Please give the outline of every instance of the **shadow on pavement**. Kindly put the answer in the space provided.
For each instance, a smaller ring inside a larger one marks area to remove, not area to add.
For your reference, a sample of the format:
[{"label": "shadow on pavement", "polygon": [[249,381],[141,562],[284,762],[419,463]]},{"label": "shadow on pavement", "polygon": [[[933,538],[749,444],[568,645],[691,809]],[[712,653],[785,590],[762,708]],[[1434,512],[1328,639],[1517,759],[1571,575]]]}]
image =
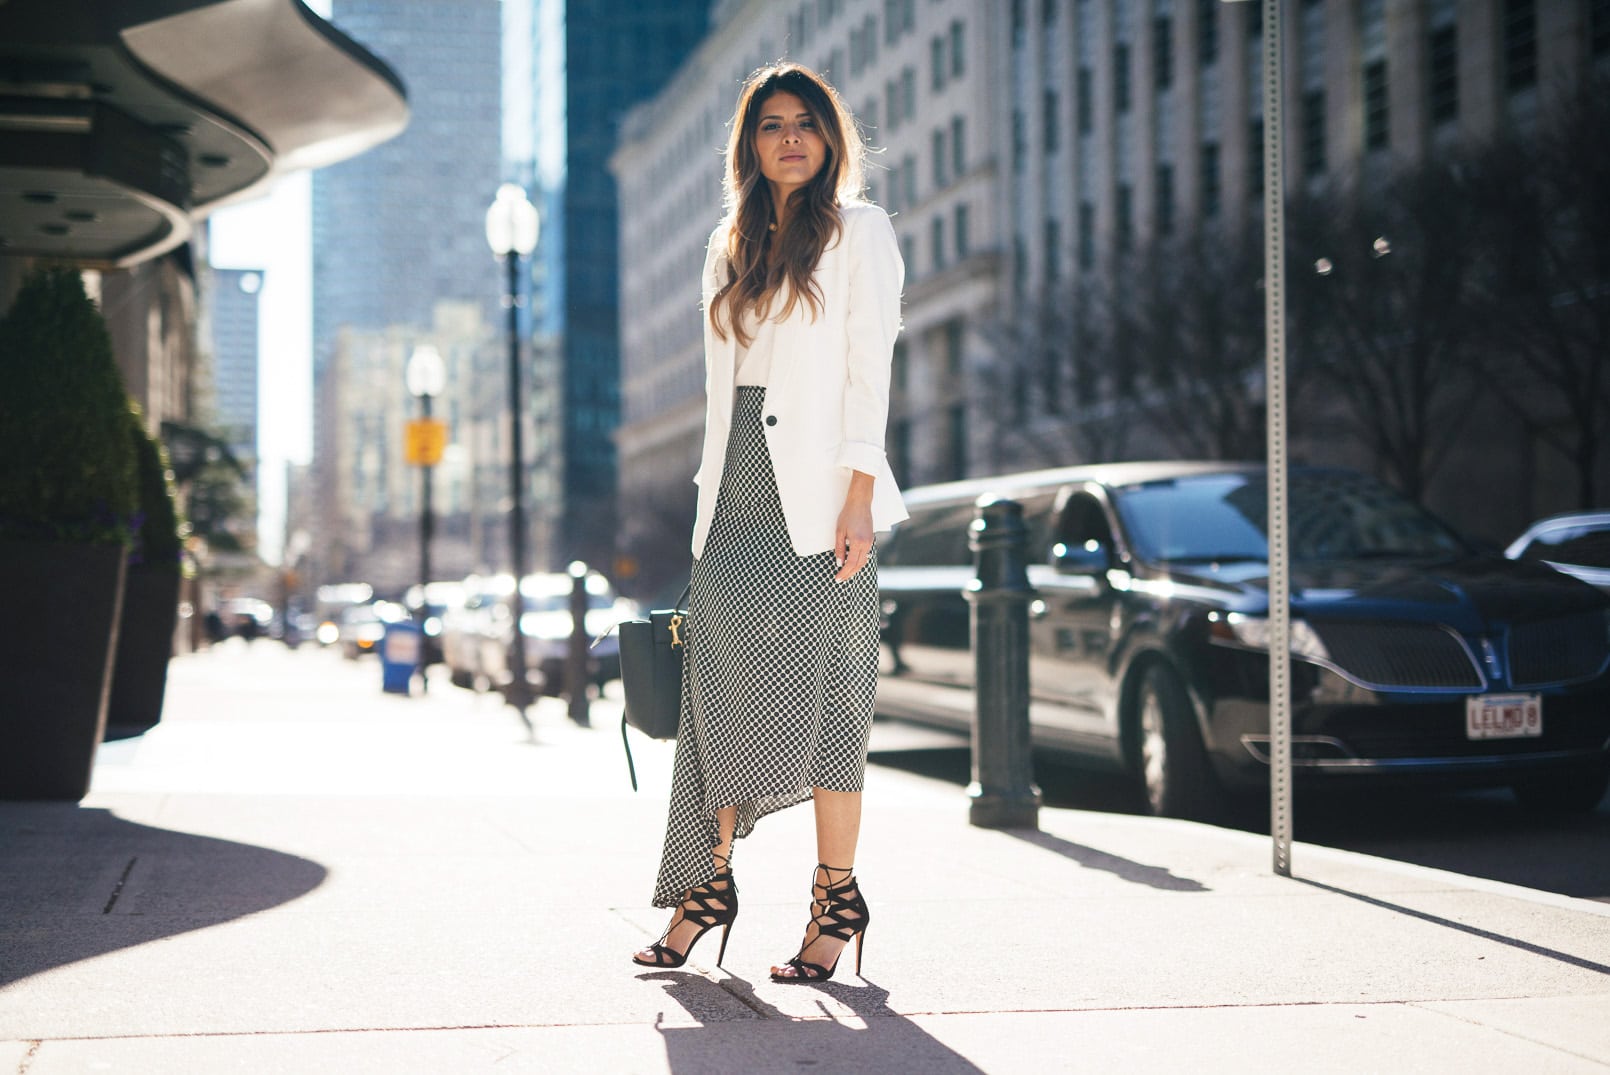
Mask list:
[{"label": "shadow on pavement", "polygon": [[1193,879],[1175,875],[1167,868],[1148,865],[1072,842],[1057,836],[1031,829],[1003,829],[1004,834],[1064,856],[1087,868],[1109,872],[1123,880],[1163,890],[1185,892],[1208,892],[1210,888]]},{"label": "shadow on pavement", "polygon": [[[821,1018],[793,1018],[757,997],[748,981],[731,976],[715,983],[700,975],[680,972],[659,972],[641,977],[666,982],[665,994],[693,1015],[708,1008],[707,992],[714,984],[758,1014],[760,1022],[745,1020],[689,1027],[658,1027],[665,1044],[669,1071],[683,1075],[715,1075],[722,1072],[807,1069],[838,1071],[922,1071],[931,1075],[982,1075],[982,1069],[923,1030],[916,1023],[888,1007],[889,991],[870,983],[855,985],[834,981],[787,987],[817,991],[836,1002],[839,1011],[817,999]],[[769,1027],[786,1028],[786,1032],[766,1033]],[[746,1029],[738,1036],[731,1032],[738,1026]],[[849,1022],[845,1011],[862,1025]]]},{"label": "shadow on pavement", "polygon": [[1381,899],[1302,877],[1293,877],[1301,883],[1325,891],[1360,901],[1376,907],[1406,915],[1423,921],[1459,931],[1573,966],[1610,976],[1610,965],[1594,961],[1473,926],[1465,923],[1410,908]]},{"label": "shadow on pavement", "polygon": [[124,821],[109,811],[57,803],[0,803],[0,988],[41,972],[107,953],[225,923],[295,900],[317,888],[328,875],[324,867],[303,858],[255,846]]}]

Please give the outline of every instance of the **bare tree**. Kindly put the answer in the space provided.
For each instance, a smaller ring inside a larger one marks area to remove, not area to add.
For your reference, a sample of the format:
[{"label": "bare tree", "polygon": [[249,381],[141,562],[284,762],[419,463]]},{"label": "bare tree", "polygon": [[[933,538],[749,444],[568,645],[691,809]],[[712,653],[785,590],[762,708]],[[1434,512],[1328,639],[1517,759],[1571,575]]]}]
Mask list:
[{"label": "bare tree", "polygon": [[1204,228],[1176,242],[1157,242],[1136,258],[1125,293],[1113,304],[1128,365],[1144,377],[1146,411],[1177,457],[1201,459],[1260,459],[1264,450],[1264,410],[1262,394],[1264,332],[1261,253],[1255,230],[1229,236]]},{"label": "bare tree", "polygon": [[1123,369],[1110,296],[1105,287],[1088,274],[1081,282],[1054,285],[1015,305],[1009,313],[981,324],[978,333],[989,351],[993,375],[987,384],[987,404],[993,417],[997,456],[1034,465],[1064,465],[1071,461],[1098,462],[1122,458],[1133,422],[1129,374]]},{"label": "bare tree", "polygon": [[1579,506],[1591,507],[1596,499],[1597,464],[1603,445],[1602,424],[1610,405],[1610,197],[1610,144],[1603,135],[1610,126],[1610,85],[1603,79],[1585,82],[1536,139],[1499,141],[1471,161],[1473,197],[1485,224],[1487,250],[1477,281],[1478,301],[1474,308],[1483,330],[1485,367],[1504,401],[1530,431],[1574,462]]},{"label": "bare tree", "polygon": [[1478,333],[1470,312],[1482,223],[1460,170],[1439,159],[1377,181],[1353,183],[1294,207],[1294,252],[1290,291],[1305,338],[1304,355],[1315,377],[1343,407],[1349,424],[1374,456],[1377,470],[1392,479],[1405,494],[1417,499],[1459,436],[1471,403],[1485,388],[1476,368]]}]

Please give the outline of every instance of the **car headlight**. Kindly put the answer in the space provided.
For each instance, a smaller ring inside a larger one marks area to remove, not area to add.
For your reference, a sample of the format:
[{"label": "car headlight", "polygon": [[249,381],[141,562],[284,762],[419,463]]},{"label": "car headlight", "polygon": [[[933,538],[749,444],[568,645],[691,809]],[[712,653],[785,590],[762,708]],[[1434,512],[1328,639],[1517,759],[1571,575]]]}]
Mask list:
[{"label": "car headlight", "polygon": [[[1239,613],[1214,613],[1210,620],[1210,633],[1216,640],[1235,643],[1248,648],[1268,651],[1270,643],[1270,620],[1266,617],[1249,616]],[[1330,661],[1330,655],[1319,635],[1306,621],[1294,618],[1289,622],[1290,650],[1293,655],[1316,661]]]}]

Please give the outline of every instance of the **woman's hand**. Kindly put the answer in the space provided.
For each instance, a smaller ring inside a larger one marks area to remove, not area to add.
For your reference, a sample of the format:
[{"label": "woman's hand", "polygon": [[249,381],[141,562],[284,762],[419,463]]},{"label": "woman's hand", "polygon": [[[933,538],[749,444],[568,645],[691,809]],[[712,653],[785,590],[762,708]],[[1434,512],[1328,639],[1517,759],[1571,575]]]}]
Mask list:
[{"label": "woman's hand", "polygon": [[854,470],[846,500],[837,521],[834,548],[835,559],[840,567],[834,578],[839,582],[849,581],[867,562],[874,542],[874,533],[871,508],[873,476]]}]

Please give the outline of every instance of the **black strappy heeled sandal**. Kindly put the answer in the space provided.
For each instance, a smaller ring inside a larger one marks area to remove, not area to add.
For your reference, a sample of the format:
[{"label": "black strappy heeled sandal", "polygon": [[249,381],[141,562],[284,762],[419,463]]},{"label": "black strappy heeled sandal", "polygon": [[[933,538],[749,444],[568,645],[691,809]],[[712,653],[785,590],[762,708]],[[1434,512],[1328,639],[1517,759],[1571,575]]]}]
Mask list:
[{"label": "black strappy heeled sandal", "polygon": [[[811,925],[816,927],[816,937],[811,937],[808,926],[806,939],[798,954],[787,961],[785,965],[794,968],[795,974],[790,976],[773,972],[770,977],[774,982],[785,983],[817,982],[831,980],[844,949],[840,949],[832,965],[826,966],[805,961],[802,955],[814,940],[827,937],[844,941],[846,948],[852,937],[856,943],[856,974],[860,976],[865,934],[871,917],[852,868],[837,868],[818,863],[817,869],[826,877],[826,883],[818,883],[813,875]],[[833,876],[836,872],[844,874],[844,880],[833,882]]]},{"label": "black strappy heeled sandal", "polygon": [[[689,890],[680,904],[680,918],[676,914],[658,941],[649,946],[654,958],[646,960],[634,954],[631,961],[640,966],[663,969],[673,969],[683,966],[697,941],[708,931],[718,926],[724,927],[716,966],[722,964],[731,926],[738,912],[738,889],[730,867],[730,858],[716,854],[723,867],[710,880]],[[691,921],[699,927],[682,952],[665,944],[672,932],[683,923]]]}]

